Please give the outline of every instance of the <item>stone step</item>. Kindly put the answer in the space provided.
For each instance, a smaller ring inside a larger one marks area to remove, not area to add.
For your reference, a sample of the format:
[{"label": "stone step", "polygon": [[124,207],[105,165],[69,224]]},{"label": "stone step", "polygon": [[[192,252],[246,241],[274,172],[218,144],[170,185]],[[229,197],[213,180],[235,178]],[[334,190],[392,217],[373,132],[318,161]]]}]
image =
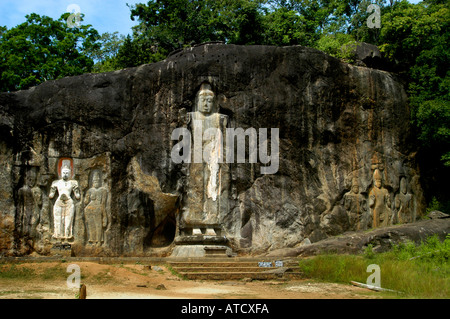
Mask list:
[{"label": "stone step", "polygon": [[299,272],[286,272],[283,274],[270,273],[260,272],[188,272],[179,274],[186,278],[190,280],[240,280],[248,278],[254,280],[261,280],[278,279],[282,278],[287,279],[299,279],[303,278],[303,274]]},{"label": "stone step", "polygon": [[[216,267],[225,268],[248,267],[256,267],[264,269],[271,268],[278,268],[276,267],[260,267],[257,261],[232,261],[228,262],[212,261],[197,261],[193,262],[187,261],[183,262],[171,261],[169,263],[173,268],[178,267]],[[284,267],[297,267],[299,262],[294,261],[287,261],[282,263]]]},{"label": "stone step", "polygon": [[[223,273],[234,272],[266,272],[272,270],[276,270],[280,268],[272,267],[250,267],[240,266],[238,267],[227,267],[223,268],[213,267],[172,267],[173,269],[174,270],[180,273],[209,272]],[[292,267],[288,267],[293,271],[299,271],[299,268],[296,269]]]},{"label": "stone step", "polygon": [[228,262],[180,262],[172,263],[171,261],[170,265],[174,268],[182,268],[191,267],[195,268],[204,267],[225,268],[247,267],[258,267],[257,263],[250,263]]},{"label": "stone step", "polygon": [[209,253],[208,253],[204,256],[207,258],[223,258],[228,256],[225,254]]},{"label": "stone step", "polygon": [[[257,261],[241,261],[217,262],[209,261],[188,261],[178,262],[174,261],[168,262],[171,268],[185,278],[191,280],[240,280],[244,279],[259,280],[278,279],[282,278],[289,279],[298,279],[302,278],[302,274],[298,266],[298,262],[294,260],[289,260],[283,261],[282,267],[275,267],[275,262],[264,261],[262,265]],[[264,265],[273,267],[262,267]]]}]

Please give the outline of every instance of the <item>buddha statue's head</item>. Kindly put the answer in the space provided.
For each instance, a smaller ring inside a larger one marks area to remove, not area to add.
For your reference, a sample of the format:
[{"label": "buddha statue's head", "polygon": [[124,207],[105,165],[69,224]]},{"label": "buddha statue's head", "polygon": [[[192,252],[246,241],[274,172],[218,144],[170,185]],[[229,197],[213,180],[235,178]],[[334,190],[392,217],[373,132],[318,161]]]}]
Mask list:
[{"label": "buddha statue's head", "polygon": [[30,187],[34,187],[36,182],[36,172],[35,174],[34,170],[30,170],[26,173],[25,184]]},{"label": "buddha statue's head", "polygon": [[379,170],[377,169],[376,169],[373,176],[374,184],[377,188],[381,188],[382,184],[382,176]]},{"label": "buddha statue's head", "polygon": [[69,166],[63,166],[61,170],[61,175],[63,180],[67,181],[70,177],[71,174],[71,170]]},{"label": "buddha statue's head", "polygon": [[215,112],[214,108],[215,96],[215,95],[211,88],[210,84],[204,82],[201,86],[196,98],[196,111],[200,112],[205,115],[208,115]]},{"label": "buddha statue's head", "polygon": [[359,192],[359,185],[357,180],[355,178],[352,182],[352,186],[351,188],[354,194],[358,194]]},{"label": "buddha statue's head", "polygon": [[93,173],[92,184],[94,188],[99,188],[100,186],[101,181],[100,180],[100,176],[98,172]]},{"label": "buddha statue's head", "polygon": [[400,181],[400,190],[402,194],[406,194],[407,192],[407,187],[406,178],[404,177],[402,177]]}]

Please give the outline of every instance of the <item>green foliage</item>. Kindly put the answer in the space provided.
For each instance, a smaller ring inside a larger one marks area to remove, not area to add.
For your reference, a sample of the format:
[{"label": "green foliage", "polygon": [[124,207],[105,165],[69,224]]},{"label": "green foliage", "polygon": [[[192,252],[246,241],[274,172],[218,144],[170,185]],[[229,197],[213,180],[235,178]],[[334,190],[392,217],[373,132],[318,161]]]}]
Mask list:
[{"label": "green foliage", "polygon": [[426,149],[432,148],[436,150],[440,150],[440,156],[445,166],[450,166],[450,100],[437,99],[427,100],[419,102],[421,96],[428,93],[423,93],[418,96],[413,96],[412,100],[415,108],[413,110],[413,119],[416,125],[419,129],[419,139],[423,144]]},{"label": "green foliage", "polygon": [[441,144],[450,142],[450,101],[446,101],[437,99],[424,101],[418,105],[415,115],[417,126],[421,128],[419,138],[426,142],[433,142],[433,144],[437,143]]},{"label": "green foliage", "polygon": [[435,267],[442,267],[441,270],[450,275],[450,233],[443,242],[440,241],[437,235],[432,236],[426,239],[426,241],[417,246],[412,242],[402,243],[393,247],[394,256],[399,260],[414,260],[414,262],[419,263],[428,264]]},{"label": "green foliage", "polygon": [[353,280],[358,281],[365,280],[368,276],[366,272],[367,265],[367,261],[359,256],[343,255],[330,255],[326,254],[312,257],[313,258],[304,259],[300,260],[299,265],[302,271],[307,278],[311,278],[329,282],[348,283]]},{"label": "green foliage", "polygon": [[334,35],[327,34],[322,36],[316,44],[316,48],[324,52],[333,56],[341,59],[349,63],[354,62],[355,58],[355,54],[357,43],[351,35],[342,33],[338,33]]},{"label": "green foliage", "polygon": [[430,212],[434,211],[438,211],[442,209],[442,205],[441,204],[435,196],[433,196],[431,200],[426,209],[426,217]]},{"label": "green foliage", "polygon": [[28,279],[33,278],[36,274],[34,270],[34,269],[26,267],[17,267],[16,263],[8,266],[4,265],[0,266],[0,278],[3,279]]},{"label": "green foliage", "polygon": [[[441,242],[437,236],[432,236],[419,245],[409,242],[393,246],[391,251],[383,253],[373,253],[372,247],[366,249],[363,255],[321,255],[299,260],[300,267],[307,277],[318,280],[330,282],[348,283],[354,281],[365,283],[370,274],[366,271],[369,264],[377,264],[380,268],[381,287],[403,292],[395,297],[418,298],[450,298],[450,265],[449,261],[450,251],[450,234],[445,241]],[[392,297],[392,293],[382,294],[387,297]]]},{"label": "green foliage", "polygon": [[305,45],[309,42],[309,38],[304,29],[301,23],[301,17],[294,11],[283,8],[275,10],[266,16],[264,21],[266,26],[265,31],[265,43],[271,45],[278,45],[282,46],[293,45],[299,45],[297,44]]},{"label": "green foliage", "polygon": [[86,55],[97,47],[98,32],[89,25],[69,28],[66,23],[69,13],[64,13],[58,21],[46,16],[40,16],[34,13],[26,16],[25,22],[9,30],[2,29],[0,40],[0,91],[10,91],[26,89],[46,81],[72,75],[82,74],[91,71],[94,61]]},{"label": "green foliage", "polygon": [[87,52],[87,55],[95,61],[104,61],[110,59],[114,57],[118,54],[120,48],[123,44],[125,40],[125,36],[121,35],[117,32],[112,33],[106,32],[101,35],[98,39],[98,46],[94,47],[90,52]]},{"label": "green foliage", "polygon": [[375,252],[373,250],[373,246],[374,245],[370,244],[364,249],[364,257],[368,259],[372,259],[375,258]]},{"label": "green foliage", "polygon": [[222,41],[235,44],[260,44],[263,38],[262,1],[254,0],[199,0],[195,1],[187,0],[154,0],[144,4],[137,4],[131,7],[131,20],[139,20],[139,25],[133,28],[133,38],[128,38],[119,52],[117,59],[117,65],[123,67],[158,61],[166,57],[168,53],[182,47],[209,41]]},{"label": "green foliage", "polygon": [[68,276],[67,270],[65,265],[64,265],[59,264],[49,268],[45,268],[43,272],[40,274],[40,278],[44,280],[66,280]]},{"label": "green foliage", "polygon": [[450,53],[448,49],[448,45],[450,38],[450,8],[442,1],[426,1],[415,5],[404,1],[400,1],[382,15],[382,26],[380,38],[380,49],[396,66],[396,70],[407,77],[409,84],[409,93],[412,109],[412,120],[418,129],[418,136],[422,146],[426,152],[439,150],[437,154],[446,166],[450,166],[450,68]]},{"label": "green foliage", "polygon": [[445,45],[445,42],[441,43],[441,36],[445,36],[448,31],[446,27],[449,23],[449,10],[443,5],[427,5],[423,2],[413,5],[404,0],[395,4],[392,9],[386,12],[382,16],[382,26],[380,38],[382,52],[389,58],[394,60],[401,66],[406,69],[414,65],[418,56],[427,50],[431,50],[435,44]]}]

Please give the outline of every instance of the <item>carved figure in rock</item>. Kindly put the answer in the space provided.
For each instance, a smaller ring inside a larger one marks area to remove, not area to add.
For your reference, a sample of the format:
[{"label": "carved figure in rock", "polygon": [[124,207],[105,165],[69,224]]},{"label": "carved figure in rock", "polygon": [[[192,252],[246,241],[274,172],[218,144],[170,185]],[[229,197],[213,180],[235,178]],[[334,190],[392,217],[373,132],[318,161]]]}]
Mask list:
[{"label": "carved figure in rock", "polygon": [[400,181],[400,192],[396,195],[395,200],[395,207],[397,214],[397,218],[399,223],[405,223],[412,222],[413,210],[412,204],[413,204],[412,200],[412,195],[407,192],[407,182],[405,177],[402,177]]},{"label": "carved figure in rock", "polygon": [[369,222],[369,214],[367,206],[367,201],[364,195],[359,193],[359,186],[357,180],[353,180],[351,191],[350,191],[344,195],[344,206],[349,217],[349,221],[352,228],[356,230],[363,229],[367,229]]},{"label": "carved figure in rock", "polygon": [[21,236],[32,236],[34,226],[39,222],[40,210],[41,205],[42,207],[42,193],[39,187],[35,186],[36,176],[33,170],[27,172],[25,180],[23,187],[19,189],[18,194],[18,205],[16,219],[16,228]]},{"label": "carved figure in rock", "polygon": [[[203,83],[197,95],[194,112],[190,112],[188,121],[193,137],[193,161],[189,166],[187,182],[188,189],[186,203],[183,214],[184,222],[191,225],[206,225],[206,235],[217,235],[212,227],[207,227],[219,223],[219,215],[222,208],[227,206],[227,196],[223,196],[223,192],[227,190],[229,185],[229,179],[228,175],[229,169],[228,164],[224,163],[224,158],[225,140],[223,136],[226,130],[228,120],[228,116],[218,113],[217,106],[215,102],[215,95],[208,83]],[[200,227],[193,227],[193,234],[197,235],[201,234]]]},{"label": "carved figure in rock", "polygon": [[96,170],[93,174],[92,182],[92,186],[86,193],[84,201],[85,205],[86,205],[84,211],[86,222],[88,237],[88,243],[95,245],[101,245],[103,240],[103,231],[107,224],[107,217],[106,208],[107,198],[108,194],[106,188],[102,187],[101,182],[100,175]]},{"label": "carved figure in rock", "polygon": [[391,202],[390,195],[387,189],[382,186],[382,176],[379,170],[376,169],[373,176],[374,186],[369,194],[369,205],[371,209],[372,219],[372,228],[388,226],[391,222],[392,217],[391,206]]},{"label": "carved figure in rock", "polygon": [[61,170],[61,179],[57,180],[52,183],[49,195],[49,199],[53,199],[57,191],[58,193],[58,197],[55,202],[53,207],[54,227],[54,231],[53,238],[59,239],[68,240],[73,238],[73,223],[75,211],[75,207],[74,202],[71,196],[72,191],[78,201],[81,197],[78,182],[74,180],[70,180],[71,173],[71,169],[68,165],[64,165]]}]

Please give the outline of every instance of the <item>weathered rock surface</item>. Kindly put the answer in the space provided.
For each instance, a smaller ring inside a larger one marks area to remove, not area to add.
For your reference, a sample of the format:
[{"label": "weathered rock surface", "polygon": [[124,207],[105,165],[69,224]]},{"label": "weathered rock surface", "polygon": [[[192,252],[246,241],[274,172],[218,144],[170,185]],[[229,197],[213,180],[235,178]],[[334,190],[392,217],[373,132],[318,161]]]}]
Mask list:
[{"label": "weathered rock surface", "polygon": [[380,51],[376,45],[371,44],[363,42],[358,42],[356,46],[354,54],[356,58],[356,63],[360,65],[375,68],[382,68],[384,64],[388,62],[382,59],[382,55]]},{"label": "weathered rock surface", "polygon": [[443,241],[450,232],[450,219],[436,219],[424,220],[412,223],[392,226],[376,229],[369,232],[360,231],[358,232],[348,232],[341,235],[326,239],[307,245],[302,245],[298,247],[280,249],[269,252],[266,256],[293,257],[300,256],[304,257],[326,253],[345,254],[359,254],[364,252],[364,249],[371,245],[374,252],[384,252],[390,250],[393,246],[410,241],[419,244],[426,241],[430,236],[437,235],[439,239]]},{"label": "weathered rock surface", "polygon": [[[253,253],[295,246],[305,240],[315,242],[350,230],[371,228],[374,207],[381,207],[381,214],[387,224],[398,223],[398,216],[406,216],[402,222],[411,222],[419,218],[424,210],[424,202],[410,129],[410,114],[404,89],[392,74],[383,71],[349,65],[314,49],[299,47],[243,46],[207,44],[183,50],[158,63],[102,74],[88,74],[47,82],[30,90],[0,94],[0,252],[9,255],[27,254],[33,251],[47,254],[53,243],[52,201],[48,197],[51,183],[59,178],[57,168],[61,158],[68,158],[73,165],[73,178],[80,184],[81,200],[75,200],[74,239],[72,246],[77,255],[150,255],[170,253],[178,228],[178,218],[186,193],[186,164],[175,164],[171,159],[171,150],[178,141],[171,140],[171,132],[182,125],[182,114],[192,111],[195,95],[203,81],[208,81],[218,97],[219,112],[228,116],[228,128],[279,128],[279,170],[274,174],[260,174],[261,163],[231,163],[227,210],[218,217],[224,232],[235,252]],[[92,186],[92,172],[98,172],[109,197],[104,207],[106,217],[101,245],[91,245],[87,239],[85,208],[86,193]],[[24,206],[18,194],[31,170],[37,178],[28,183],[42,195],[26,205],[33,214],[32,232],[27,236],[20,235],[17,225],[18,208]],[[378,169],[383,197],[370,199],[369,195],[375,187],[374,174]],[[406,188],[400,187],[402,177]]]}]

